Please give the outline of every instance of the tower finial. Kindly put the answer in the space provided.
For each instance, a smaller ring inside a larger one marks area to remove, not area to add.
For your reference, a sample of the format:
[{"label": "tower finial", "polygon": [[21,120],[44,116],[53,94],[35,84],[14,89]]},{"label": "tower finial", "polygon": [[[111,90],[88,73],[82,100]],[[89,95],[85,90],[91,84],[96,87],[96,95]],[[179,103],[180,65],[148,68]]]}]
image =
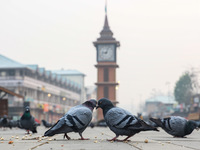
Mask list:
[{"label": "tower finial", "polygon": [[105,0],[105,15],[107,15],[107,0]]}]

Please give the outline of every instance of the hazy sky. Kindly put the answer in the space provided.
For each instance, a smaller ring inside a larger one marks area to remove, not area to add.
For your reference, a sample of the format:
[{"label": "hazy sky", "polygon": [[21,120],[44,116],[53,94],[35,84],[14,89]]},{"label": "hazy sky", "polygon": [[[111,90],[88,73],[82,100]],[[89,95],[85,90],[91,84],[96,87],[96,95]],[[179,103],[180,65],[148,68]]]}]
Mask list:
[{"label": "hazy sky", "polygon": [[[117,62],[120,67],[117,71],[117,80],[121,82],[117,96],[120,106],[129,110],[133,107],[135,113],[138,109],[139,100],[143,101],[151,96],[153,91],[160,91],[164,93],[168,93],[168,87],[172,93],[175,83],[183,72],[193,67],[200,69],[200,0],[108,0],[108,21],[115,38],[120,41],[121,46],[118,50]],[[24,64],[37,64],[41,67],[51,70],[63,69],[76,69],[86,74],[85,85],[93,85],[97,80],[97,70],[94,66],[96,63],[96,50],[92,43],[99,37],[99,32],[102,30],[105,16],[105,0],[99,0],[31,0],[11,0],[3,1],[0,1],[0,54],[4,55],[8,57]]]}]

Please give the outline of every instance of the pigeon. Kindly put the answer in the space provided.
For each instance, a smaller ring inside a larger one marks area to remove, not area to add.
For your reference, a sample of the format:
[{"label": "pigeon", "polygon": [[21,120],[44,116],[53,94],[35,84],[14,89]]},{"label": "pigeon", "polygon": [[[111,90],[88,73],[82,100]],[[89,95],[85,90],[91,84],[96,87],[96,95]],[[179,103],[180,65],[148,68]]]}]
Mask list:
[{"label": "pigeon", "polygon": [[3,128],[10,127],[8,128],[12,129],[12,127],[8,118],[7,119],[7,115],[4,115],[3,118],[0,119],[0,127],[5,127]]},{"label": "pigeon", "polygon": [[[151,130],[158,131],[158,129],[147,124],[147,123],[133,115],[129,112],[128,111],[118,107],[115,107],[110,100],[106,98],[103,98],[98,101],[97,109],[100,108],[103,110],[103,115],[106,122],[111,131],[113,131],[116,135],[115,137],[107,141],[126,141],[131,137],[137,133],[141,132],[142,131],[149,131]],[[124,140],[120,140],[116,139],[121,135],[123,136],[123,135],[127,136]]]},{"label": "pigeon", "polygon": [[150,118],[150,120],[156,124],[169,134],[175,137],[185,137],[185,136],[190,134],[192,133],[194,129],[196,129],[200,128],[200,127],[199,123],[192,120],[188,120],[182,117],[178,116],[173,116],[165,118],[159,119],[161,118],[156,119],[154,118]]},{"label": "pigeon", "polygon": [[19,123],[19,120],[10,120],[10,126],[13,127],[18,127]]},{"label": "pigeon", "polygon": [[37,128],[36,130],[37,126],[37,122],[36,124],[35,119],[31,114],[30,112],[30,108],[28,105],[25,109],[25,111],[21,118],[20,118],[18,127],[23,129],[27,130],[27,134],[29,134],[29,131],[32,131],[32,133],[37,133]]},{"label": "pigeon", "polygon": [[47,128],[49,128],[53,125],[49,123],[45,120],[42,120],[43,125]]},{"label": "pigeon", "polygon": [[64,138],[66,137],[69,141],[70,139],[70,138],[67,134],[67,133],[72,132],[78,132],[81,138],[79,139],[82,140],[86,140],[88,139],[83,138],[82,133],[87,127],[88,126],[92,119],[92,114],[93,110],[96,106],[97,103],[96,100],[92,99],[89,100],[80,105],[75,106],[70,109],[63,117],[58,120],[56,124],[55,124],[48,130],[44,133],[44,136],[52,136],[56,134],[60,134],[64,133]]}]

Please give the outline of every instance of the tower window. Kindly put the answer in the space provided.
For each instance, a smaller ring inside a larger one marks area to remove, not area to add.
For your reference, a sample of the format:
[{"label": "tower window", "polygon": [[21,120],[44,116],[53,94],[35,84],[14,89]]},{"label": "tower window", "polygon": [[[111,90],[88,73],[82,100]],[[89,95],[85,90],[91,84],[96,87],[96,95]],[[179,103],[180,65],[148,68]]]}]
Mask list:
[{"label": "tower window", "polygon": [[104,82],[108,82],[109,80],[109,69],[108,68],[104,68]]},{"label": "tower window", "polygon": [[104,96],[105,98],[109,98],[109,89],[106,85],[106,87],[104,87]]}]

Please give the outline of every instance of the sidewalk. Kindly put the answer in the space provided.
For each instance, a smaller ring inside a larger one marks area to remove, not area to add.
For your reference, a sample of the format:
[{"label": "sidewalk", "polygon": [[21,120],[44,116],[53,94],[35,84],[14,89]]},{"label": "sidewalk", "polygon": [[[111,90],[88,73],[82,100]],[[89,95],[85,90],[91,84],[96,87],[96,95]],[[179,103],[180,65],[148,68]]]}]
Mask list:
[{"label": "sidewalk", "polygon": [[[190,135],[186,138],[174,138],[166,133],[160,128],[160,132],[150,131],[146,132],[142,132],[132,137],[129,142],[110,142],[105,139],[112,139],[115,135],[109,129],[104,127],[100,128],[96,127],[92,129],[89,126],[83,133],[83,138],[90,138],[90,140],[77,140],[80,138],[78,133],[71,133],[67,134],[72,138],[69,140],[63,139],[63,134],[56,135],[52,137],[42,137],[43,134],[47,129],[42,126],[38,128],[38,133],[31,135],[25,135],[25,131],[20,129],[15,128],[11,130],[7,128],[5,132],[3,129],[0,129],[0,149],[9,150],[65,150],[63,149],[72,150],[118,150],[122,149],[127,150],[158,150],[163,149],[168,150],[200,150],[200,131],[195,131]],[[14,142],[12,144],[8,144],[9,140]],[[124,137],[118,137],[121,139],[125,139],[125,135]]]}]

